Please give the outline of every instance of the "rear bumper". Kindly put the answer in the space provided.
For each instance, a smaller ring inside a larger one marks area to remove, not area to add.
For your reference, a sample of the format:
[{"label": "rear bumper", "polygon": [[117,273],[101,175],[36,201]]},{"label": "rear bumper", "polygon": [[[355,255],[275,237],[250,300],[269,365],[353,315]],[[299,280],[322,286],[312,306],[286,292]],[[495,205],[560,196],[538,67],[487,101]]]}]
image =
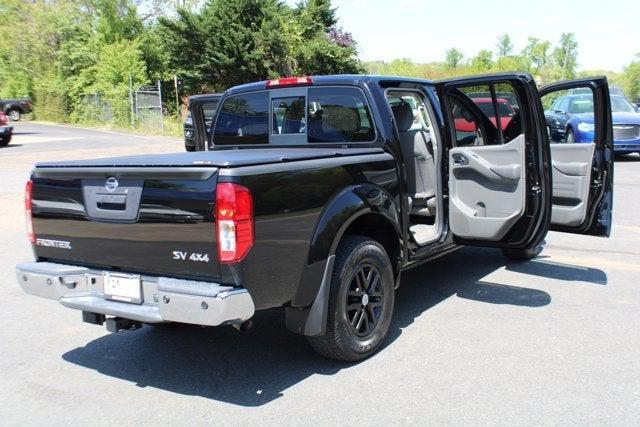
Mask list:
[{"label": "rear bumper", "polygon": [[59,301],[64,306],[84,311],[119,317],[147,323],[175,322],[214,326],[222,324],[240,323],[252,317],[256,310],[251,297],[246,289],[224,286],[210,282],[203,282],[161,277],[141,276],[143,304],[132,304],[105,299],[103,289],[103,275],[106,271],[74,266],[44,262],[34,262],[17,265],[16,270],[18,280],[24,291],[30,294]]}]

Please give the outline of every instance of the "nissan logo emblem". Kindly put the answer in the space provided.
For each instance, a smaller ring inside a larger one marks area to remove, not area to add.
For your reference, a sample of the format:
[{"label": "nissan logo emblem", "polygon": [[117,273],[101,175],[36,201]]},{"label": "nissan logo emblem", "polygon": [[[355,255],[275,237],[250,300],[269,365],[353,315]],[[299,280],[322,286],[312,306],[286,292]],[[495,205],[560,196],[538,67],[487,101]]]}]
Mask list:
[{"label": "nissan logo emblem", "polygon": [[107,191],[112,192],[116,190],[118,188],[119,184],[117,179],[113,177],[111,177],[107,179],[104,186]]}]

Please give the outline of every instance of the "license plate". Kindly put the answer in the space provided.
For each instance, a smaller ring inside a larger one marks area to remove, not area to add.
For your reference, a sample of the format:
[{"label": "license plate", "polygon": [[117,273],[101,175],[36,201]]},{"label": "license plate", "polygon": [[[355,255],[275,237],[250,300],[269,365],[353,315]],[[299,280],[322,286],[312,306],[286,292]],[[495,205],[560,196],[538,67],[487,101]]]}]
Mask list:
[{"label": "license plate", "polygon": [[114,273],[105,273],[103,277],[104,289],[104,295],[106,299],[118,301],[138,304],[142,303],[141,280],[139,275],[135,275]]}]

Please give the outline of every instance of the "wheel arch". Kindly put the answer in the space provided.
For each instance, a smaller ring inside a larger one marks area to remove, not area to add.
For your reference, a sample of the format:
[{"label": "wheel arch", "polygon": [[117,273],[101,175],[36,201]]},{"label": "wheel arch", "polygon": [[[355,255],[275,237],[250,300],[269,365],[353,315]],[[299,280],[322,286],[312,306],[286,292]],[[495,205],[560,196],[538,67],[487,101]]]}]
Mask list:
[{"label": "wheel arch", "polygon": [[384,247],[391,261],[396,282],[399,277],[403,250],[402,235],[400,231],[400,216],[395,202],[384,189],[369,183],[364,183],[347,187],[339,193],[327,204],[316,225],[310,245],[306,267],[302,274],[297,294],[292,298],[291,306],[286,309],[286,327],[294,332],[311,336],[320,335],[325,333],[328,303],[328,297],[336,250],[345,235],[361,235],[369,237],[378,242]]}]

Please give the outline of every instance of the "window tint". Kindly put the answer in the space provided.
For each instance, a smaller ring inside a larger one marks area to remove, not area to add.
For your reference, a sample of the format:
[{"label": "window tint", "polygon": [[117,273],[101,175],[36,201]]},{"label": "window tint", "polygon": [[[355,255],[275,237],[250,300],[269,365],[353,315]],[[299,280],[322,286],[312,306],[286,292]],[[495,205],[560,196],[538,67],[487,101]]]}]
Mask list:
[{"label": "window tint", "polygon": [[308,119],[308,142],[312,143],[323,142],[362,142],[373,141],[375,135],[369,109],[361,91],[355,88],[310,88],[308,92],[309,99],[307,115]]},{"label": "window tint", "polygon": [[505,82],[496,82],[489,85],[467,86],[460,87],[449,95],[450,105],[454,128],[456,146],[504,144],[509,142],[524,132],[523,122],[520,113],[520,103],[519,98],[512,84]]},{"label": "window tint", "polygon": [[268,144],[269,138],[269,95],[267,91],[248,93],[227,98],[222,106],[216,122],[213,140],[215,145]]},{"label": "window tint", "polygon": [[204,105],[202,107],[205,119],[206,120],[211,120],[215,115],[218,103],[218,101],[214,102],[202,104]]},{"label": "window tint", "polygon": [[573,98],[569,112],[573,114],[590,113],[594,113],[594,105],[592,95],[582,96]]},{"label": "window tint", "polygon": [[272,134],[296,134],[305,133],[306,129],[305,106],[305,97],[272,98],[273,123]]}]

